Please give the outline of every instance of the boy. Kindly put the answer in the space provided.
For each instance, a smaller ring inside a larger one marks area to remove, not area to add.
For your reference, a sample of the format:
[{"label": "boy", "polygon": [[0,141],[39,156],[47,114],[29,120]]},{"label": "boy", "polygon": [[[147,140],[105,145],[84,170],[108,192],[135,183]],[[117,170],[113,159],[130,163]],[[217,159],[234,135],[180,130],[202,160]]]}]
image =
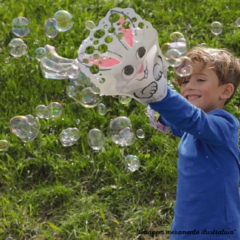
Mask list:
[{"label": "boy", "polygon": [[228,240],[233,239],[235,240],[240,239],[240,216],[239,179],[239,155],[238,140],[239,122],[234,116],[222,109],[228,103],[233,96],[236,90],[240,80],[240,66],[239,62],[232,54],[225,50],[209,49],[205,48],[195,47],[188,52],[187,56],[191,58],[194,70],[191,76],[183,78],[178,77],[177,80],[181,87],[181,95],[168,88],[166,97],[160,101],[149,104],[151,108],[161,114],[159,121],[163,126],[169,126],[174,135],[181,137],[178,150],[179,155],[178,166],[178,173],[177,194],[175,206],[175,214],[171,229],[171,240],[190,239],[213,240],[217,239]]}]

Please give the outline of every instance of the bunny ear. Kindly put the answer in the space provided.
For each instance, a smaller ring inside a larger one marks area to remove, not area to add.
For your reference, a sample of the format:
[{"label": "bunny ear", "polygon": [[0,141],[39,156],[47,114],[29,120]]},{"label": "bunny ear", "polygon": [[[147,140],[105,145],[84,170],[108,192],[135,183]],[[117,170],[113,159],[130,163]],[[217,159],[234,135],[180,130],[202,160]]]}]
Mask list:
[{"label": "bunny ear", "polygon": [[102,67],[106,68],[104,67],[113,67],[121,63],[118,59],[111,57],[105,57],[99,56],[99,58],[97,59],[92,58],[92,57],[88,59],[90,64],[92,65],[93,64],[99,66],[100,68]]},{"label": "bunny ear", "polygon": [[132,27],[131,27],[127,29],[126,30],[123,26],[124,22],[127,22],[121,17],[119,20],[119,21],[121,25],[121,31],[124,35],[124,38],[127,44],[131,47],[133,46],[133,31]]}]

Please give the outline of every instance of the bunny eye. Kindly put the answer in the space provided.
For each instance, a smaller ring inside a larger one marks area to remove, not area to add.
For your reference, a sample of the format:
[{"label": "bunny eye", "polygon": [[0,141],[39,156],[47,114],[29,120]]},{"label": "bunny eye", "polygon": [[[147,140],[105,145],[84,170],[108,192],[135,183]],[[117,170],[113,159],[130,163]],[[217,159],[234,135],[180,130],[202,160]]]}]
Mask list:
[{"label": "bunny eye", "polygon": [[134,67],[132,65],[128,65],[124,67],[122,73],[123,77],[126,79],[131,79],[132,77],[133,72],[134,74]]},{"label": "bunny eye", "polygon": [[146,53],[146,49],[144,47],[140,47],[137,51],[137,58],[140,59],[144,57]]}]

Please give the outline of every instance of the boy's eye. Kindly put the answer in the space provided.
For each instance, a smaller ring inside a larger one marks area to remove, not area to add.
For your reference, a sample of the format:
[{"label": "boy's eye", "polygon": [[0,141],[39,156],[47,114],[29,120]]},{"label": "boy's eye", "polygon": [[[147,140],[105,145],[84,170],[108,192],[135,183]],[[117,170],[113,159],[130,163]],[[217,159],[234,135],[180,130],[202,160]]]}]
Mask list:
[{"label": "boy's eye", "polygon": [[197,79],[197,81],[202,82],[206,81],[203,79]]},{"label": "boy's eye", "polygon": [[186,80],[185,80],[181,83],[184,84],[186,84],[190,81]]}]

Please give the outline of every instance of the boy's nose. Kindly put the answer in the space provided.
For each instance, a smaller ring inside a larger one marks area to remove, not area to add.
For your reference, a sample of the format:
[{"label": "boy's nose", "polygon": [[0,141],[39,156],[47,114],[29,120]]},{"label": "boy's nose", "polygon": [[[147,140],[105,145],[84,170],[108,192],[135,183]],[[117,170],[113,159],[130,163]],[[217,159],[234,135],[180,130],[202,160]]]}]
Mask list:
[{"label": "boy's nose", "polygon": [[189,81],[185,86],[186,89],[194,89],[195,88],[195,84],[193,80],[192,82],[190,78]]}]

